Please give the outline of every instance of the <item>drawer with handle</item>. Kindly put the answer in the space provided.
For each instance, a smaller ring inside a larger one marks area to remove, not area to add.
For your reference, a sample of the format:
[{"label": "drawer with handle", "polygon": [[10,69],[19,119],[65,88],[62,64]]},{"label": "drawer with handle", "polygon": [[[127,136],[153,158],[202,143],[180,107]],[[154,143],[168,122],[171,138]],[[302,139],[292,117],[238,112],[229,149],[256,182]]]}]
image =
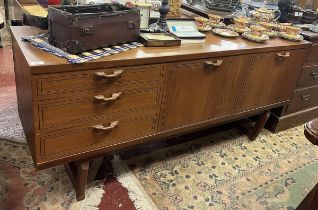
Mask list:
[{"label": "drawer with handle", "polygon": [[96,122],[92,122],[85,126],[76,127],[72,129],[68,129],[62,132],[53,133],[41,136],[41,154],[43,157],[48,156],[62,156],[68,154],[72,155],[77,153],[86,152],[96,149],[101,149],[113,145],[122,143],[155,133],[154,122],[156,115],[155,111],[150,111],[145,115],[128,118],[122,117],[113,117]]},{"label": "drawer with handle", "polygon": [[69,95],[88,93],[96,92],[96,90],[103,91],[109,90],[111,88],[123,86],[125,87],[142,88],[144,85],[144,83],[150,82],[154,84],[160,81],[163,69],[163,66],[157,65],[151,65],[147,66],[131,67],[127,67],[112,69],[101,69],[89,71],[70,72],[66,73],[60,73],[52,75],[45,75],[37,76],[36,83],[36,96],[42,99],[51,98]]},{"label": "drawer with handle", "polygon": [[300,87],[304,87],[311,86],[317,84],[318,84],[318,65],[315,65],[311,66],[307,66],[303,68],[301,75],[297,83],[297,86]]},{"label": "drawer with handle", "polygon": [[287,113],[291,113],[309,108],[316,106],[318,106],[318,86],[315,86],[311,87],[294,92],[288,107]]},{"label": "drawer with handle", "polygon": [[150,89],[141,91],[133,90],[118,89],[111,92],[105,92],[101,94],[80,98],[67,100],[55,103],[39,105],[39,111],[40,125],[39,129],[48,129],[52,130],[78,123],[79,121],[83,121],[95,118],[103,117],[103,116],[115,113],[124,112],[129,116],[131,111],[138,109],[153,108],[158,107],[158,89]]}]

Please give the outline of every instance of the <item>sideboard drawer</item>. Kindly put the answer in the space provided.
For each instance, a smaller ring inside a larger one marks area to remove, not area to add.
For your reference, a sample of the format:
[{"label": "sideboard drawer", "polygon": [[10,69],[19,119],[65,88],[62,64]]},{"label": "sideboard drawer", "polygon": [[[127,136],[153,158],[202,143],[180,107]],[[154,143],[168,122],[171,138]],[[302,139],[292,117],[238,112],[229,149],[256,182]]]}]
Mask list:
[{"label": "sideboard drawer", "polygon": [[307,61],[314,61],[318,60],[318,43],[314,43],[316,44],[313,44],[310,51],[308,56]]},{"label": "sideboard drawer", "polygon": [[128,67],[109,69],[101,69],[89,71],[83,71],[67,73],[61,73],[53,75],[46,75],[37,77],[36,81],[37,85],[37,96],[43,98],[48,98],[53,95],[61,96],[87,93],[96,92],[96,90],[103,91],[109,90],[109,88],[123,86],[127,88],[130,87],[143,87],[142,83],[148,82],[152,82],[154,86],[156,81],[160,81],[163,68],[163,66],[157,65],[147,65],[149,66]]},{"label": "sideboard drawer", "polygon": [[[63,156],[67,154],[75,154],[83,152],[89,152],[90,150],[99,149],[113,145],[119,144],[152,134],[155,132],[154,123],[156,113],[154,113],[142,116],[138,116],[126,119],[123,117],[114,117],[97,122],[92,123],[88,126],[83,126],[73,129],[68,129],[62,132],[54,133],[47,135],[41,136],[41,153],[43,157],[48,156]],[[103,129],[100,125],[104,126]]]},{"label": "sideboard drawer", "polygon": [[287,113],[292,113],[296,111],[298,111],[318,105],[318,86],[313,86],[315,87],[312,87],[304,89],[294,92],[288,107],[288,109]]},{"label": "sideboard drawer", "polygon": [[89,97],[85,97],[81,98],[73,99],[56,103],[39,105],[40,129],[45,128],[50,128],[57,129],[59,125],[64,126],[62,125],[73,124],[79,121],[81,121],[98,118],[107,115],[120,112],[126,112],[127,116],[130,116],[130,112],[127,111],[133,111],[137,109],[141,109],[149,107],[157,107],[157,98],[158,94],[157,89],[145,90],[141,91],[127,91],[121,89],[111,92],[106,92],[102,94],[98,95],[93,95]]},{"label": "sideboard drawer", "polygon": [[313,65],[315,66],[311,66],[305,67],[303,68],[302,72],[297,84],[298,87],[304,87],[312,85],[318,84],[318,65]]}]

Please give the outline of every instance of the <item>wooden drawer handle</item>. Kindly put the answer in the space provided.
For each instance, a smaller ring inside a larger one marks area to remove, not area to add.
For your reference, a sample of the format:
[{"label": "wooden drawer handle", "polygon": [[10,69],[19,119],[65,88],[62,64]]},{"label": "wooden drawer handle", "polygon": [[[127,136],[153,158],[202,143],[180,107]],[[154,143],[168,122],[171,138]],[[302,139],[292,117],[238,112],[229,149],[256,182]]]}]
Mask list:
[{"label": "wooden drawer handle", "polygon": [[111,97],[106,98],[104,95],[100,95],[94,96],[94,100],[92,100],[96,103],[102,103],[113,102],[119,99],[122,94],[122,92],[115,92],[117,93],[113,93]]},{"label": "wooden drawer handle", "polygon": [[318,79],[318,72],[312,72],[311,75],[316,79]]},{"label": "wooden drawer handle", "polygon": [[306,95],[302,95],[302,98],[305,102],[306,101],[310,100],[311,96],[310,94]]},{"label": "wooden drawer handle", "polygon": [[112,73],[114,74],[107,74],[104,72],[97,72],[93,74],[93,78],[97,80],[106,79],[116,79],[120,78],[122,74],[125,71],[121,70],[116,70]]},{"label": "wooden drawer handle", "polygon": [[110,123],[110,125],[106,127],[102,125],[96,125],[92,126],[93,131],[96,132],[108,132],[113,130],[117,127],[119,126],[119,121],[114,121]]},{"label": "wooden drawer handle", "polygon": [[223,61],[224,60],[217,60],[215,61],[204,61],[204,67],[210,68],[213,67],[218,67],[222,65]]},{"label": "wooden drawer handle", "polygon": [[287,53],[277,53],[277,56],[282,58],[286,58],[290,57],[290,52],[285,52]]}]

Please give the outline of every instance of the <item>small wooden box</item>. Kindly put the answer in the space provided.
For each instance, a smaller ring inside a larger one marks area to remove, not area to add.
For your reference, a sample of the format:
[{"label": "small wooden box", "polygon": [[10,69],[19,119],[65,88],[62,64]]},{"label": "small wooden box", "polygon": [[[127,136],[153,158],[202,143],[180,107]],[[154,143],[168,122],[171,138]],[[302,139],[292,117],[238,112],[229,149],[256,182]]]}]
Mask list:
[{"label": "small wooden box", "polygon": [[170,33],[141,33],[140,36],[141,40],[140,41],[147,47],[164,47],[177,46],[181,45],[181,39],[177,38],[177,37]]}]

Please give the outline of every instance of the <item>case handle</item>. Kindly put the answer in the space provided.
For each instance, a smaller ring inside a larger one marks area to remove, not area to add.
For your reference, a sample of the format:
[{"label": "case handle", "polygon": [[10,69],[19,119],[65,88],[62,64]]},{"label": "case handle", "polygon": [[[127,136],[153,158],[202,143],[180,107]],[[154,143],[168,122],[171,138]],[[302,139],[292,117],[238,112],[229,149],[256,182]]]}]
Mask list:
[{"label": "case handle", "polygon": [[102,125],[96,125],[92,126],[92,130],[95,132],[108,132],[113,130],[117,127],[119,126],[119,121],[115,121],[111,122],[109,126],[106,127]]},{"label": "case handle", "polygon": [[96,72],[93,74],[93,78],[96,80],[107,79],[116,79],[120,78],[123,72],[123,70],[115,70],[113,74],[107,74],[104,72]]},{"label": "case handle", "polygon": [[223,64],[223,60],[218,60],[214,61],[204,61],[204,67],[207,68],[212,68],[221,66]]},{"label": "case handle", "polygon": [[284,53],[277,53],[277,56],[282,58],[286,58],[290,57],[290,52],[286,52]]},{"label": "case handle", "polygon": [[318,72],[312,72],[311,75],[316,79],[318,79]]},{"label": "case handle", "polygon": [[104,95],[100,95],[94,96],[94,102],[97,103],[106,103],[113,102],[119,99],[122,94],[122,92],[116,92],[118,93],[113,93],[111,97],[106,98]]},{"label": "case handle", "polygon": [[311,99],[311,95],[309,94],[307,95],[302,95],[302,99],[305,101],[307,101]]}]

